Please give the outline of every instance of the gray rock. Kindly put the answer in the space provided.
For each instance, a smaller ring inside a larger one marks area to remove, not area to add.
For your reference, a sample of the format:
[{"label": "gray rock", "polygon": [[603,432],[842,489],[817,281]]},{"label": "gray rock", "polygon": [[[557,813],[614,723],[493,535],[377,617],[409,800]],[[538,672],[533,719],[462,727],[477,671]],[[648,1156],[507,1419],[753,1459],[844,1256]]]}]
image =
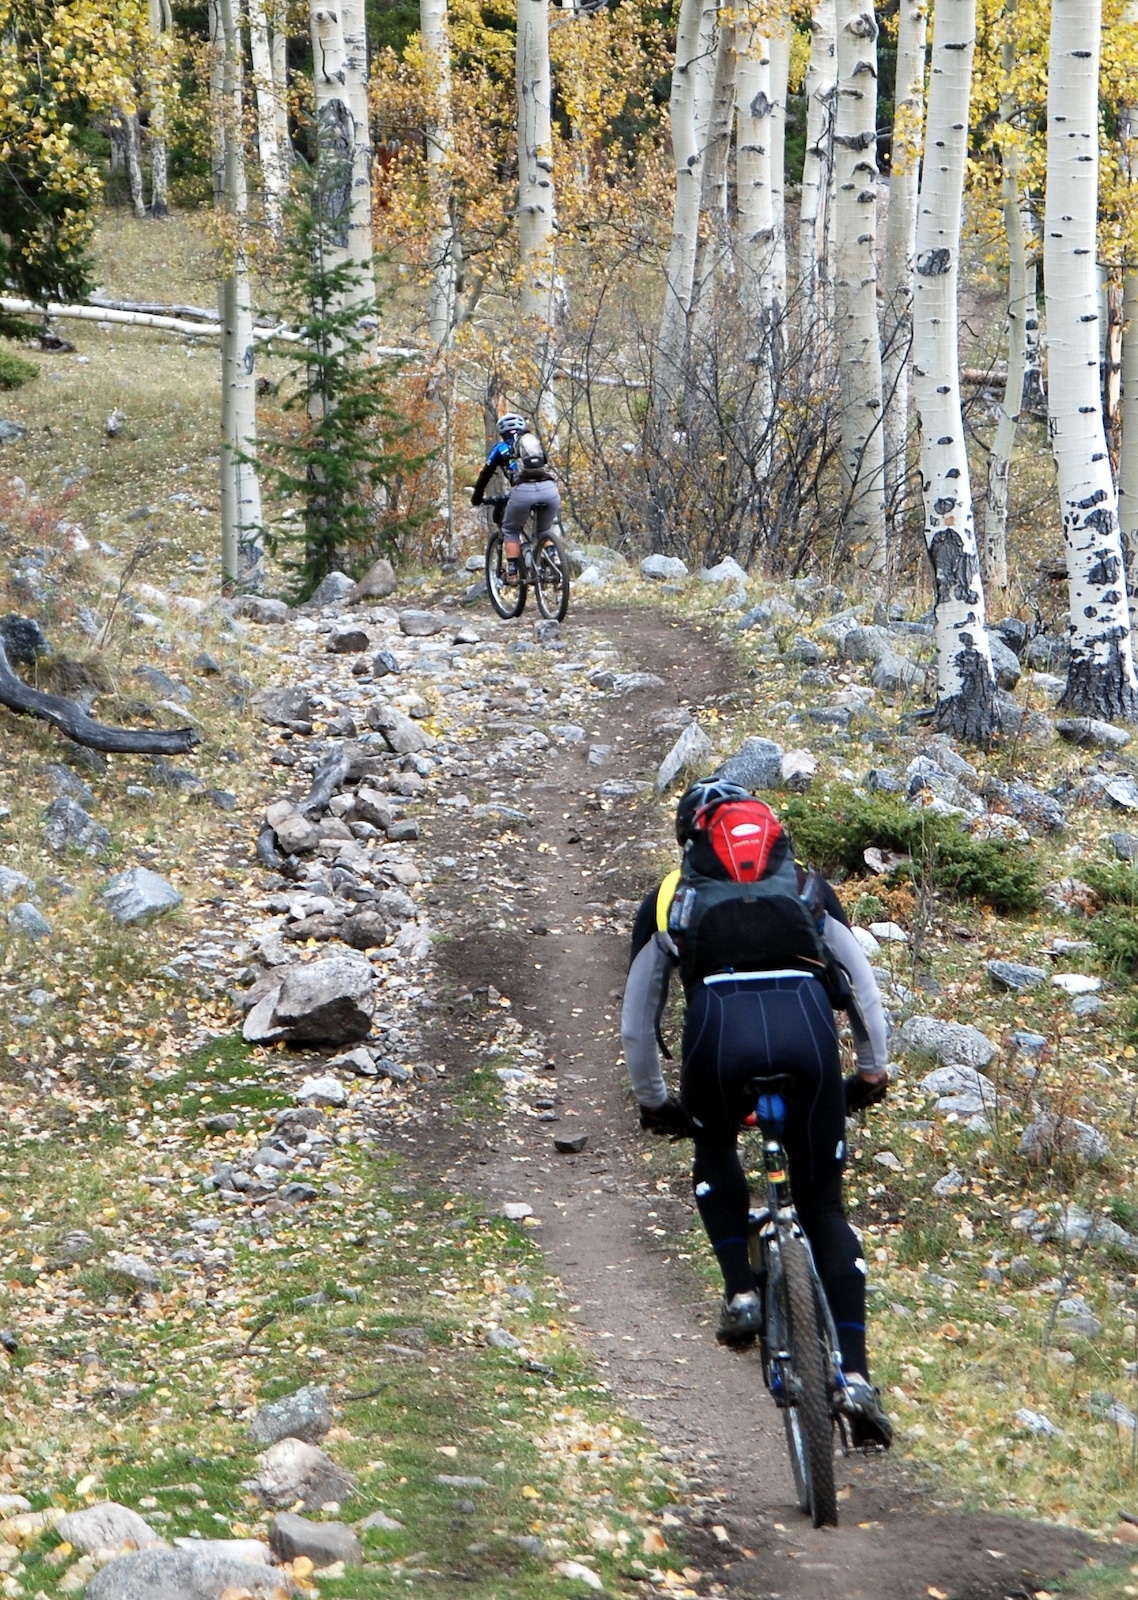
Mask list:
[{"label": "gray rock", "polygon": [[925,1093],[936,1097],[938,1113],[966,1119],[985,1116],[994,1109],[997,1103],[997,1095],[994,1085],[972,1067],[960,1065],[939,1067],[921,1079],[921,1087]]},{"label": "gray rock", "polygon": [[656,674],[644,672],[614,674],[610,685],[606,685],[618,694],[627,694],[647,689],[664,687],[664,680]]},{"label": "gray rock", "polygon": [[22,893],[26,894],[30,891],[34,895],[35,885],[32,879],[19,871],[0,865],[0,899],[13,899]]},{"label": "gray rock", "polygon": [[62,1264],[73,1265],[90,1259],[97,1254],[98,1247],[93,1237],[82,1229],[68,1230],[59,1243],[58,1258]]},{"label": "gray rock", "polygon": [[1065,827],[1066,819],[1063,807],[1051,796],[1018,779],[1006,784],[996,778],[987,778],[982,785],[982,791],[992,810],[1003,810],[1022,822],[1032,835],[1039,836],[1060,831]]},{"label": "gray rock", "polygon": [[170,792],[177,794],[197,793],[204,788],[202,781],[197,775],[185,769],[177,767],[162,758],[156,758],[151,769],[157,781]]},{"label": "gray rock", "polygon": [[327,574],[322,580],[307,602],[308,607],[315,609],[337,604],[347,599],[355,589],[355,583],[346,573],[334,571]]},{"label": "gray rock", "polygon": [[795,792],[804,792],[810,787],[817,772],[817,760],[812,753],[804,749],[797,749],[784,752],[780,765],[782,785]]},{"label": "gray rock", "polygon": [[1102,1333],[1103,1325],[1086,1302],[1081,1296],[1071,1296],[1060,1300],[1057,1309],[1057,1324],[1066,1335],[1094,1339]]},{"label": "gray rock", "polygon": [[1014,1414],[1014,1420],[1034,1434],[1046,1437],[1063,1438],[1063,1433],[1046,1416],[1031,1409],[1025,1407],[1017,1410]]},{"label": "gray rock", "polygon": [[280,625],[288,621],[290,614],[290,607],[283,600],[251,595],[246,595],[237,598],[233,603],[232,614],[262,626]]},{"label": "gray rock", "polygon": [[1109,1143],[1103,1135],[1089,1124],[1074,1118],[1058,1116],[1050,1111],[1038,1114],[1023,1132],[1019,1146],[1019,1153],[1034,1163],[1044,1165],[1063,1157],[1073,1157],[1089,1165],[1095,1165],[1109,1158],[1111,1152]]},{"label": "gray rock", "polygon": [[188,705],[192,699],[192,692],[187,686],[160,669],[145,663],[137,668],[134,675],[157,695],[164,699]]},{"label": "gray rock", "polygon": [[348,1092],[344,1085],[336,1078],[330,1074],[321,1074],[305,1079],[295,1094],[299,1105],[315,1107],[341,1107],[347,1104]]},{"label": "gray rock", "polygon": [[286,1438],[272,1445],[258,1457],[259,1470],[252,1486],[263,1502],[271,1506],[291,1507],[299,1501],[305,1510],[320,1510],[326,1503],[343,1501],[355,1488],[355,1478],[336,1464],[327,1454],[316,1446],[297,1439]]},{"label": "gray rock", "polygon": [[327,638],[326,645],[326,652],[340,654],[357,654],[367,651],[370,645],[369,635],[365,629],[350,625],[342,625],[332,629]]},{"label": "gray rock", "polygon": [[856,662],[877,662],[887,655],[897,654],[889,637],[883,629],[875,626],[859,624],[843,634],[838,645],[839,655],[844,659]]},{"label": "gray rock", "polygon": [[307,690],[296,688],[269,688],[261,692],[259,699],[262,720],[268,724],[292,728],[298,725],[312,725],[314,710]]},{"label": "gray rock", "polygon": [[50,653],[50,644],[39,622],[34,619],[15,614],[0,618],[0,640],[11,664],[33,666],[39,658]]},{"label": "gray rock", "polygon": [[1014,690],[1019,682],[1022,670],[1019,658],[999,633],[989,630],[987,635],[993,667],[999,688],[1008,691]]},{"label": "gray rock", "polygon": [[995,1055],[995,1048],[981,1031],[970,1025],[944,1021],[925,1014],[908,1018],[898,1033],[898,1043],[904,1052],[915,1057],[935,1058],[947,1066],[955,1064],[976,1068],[987,1066]]},{"label": "gray rock", "polygon": [[824,659],[824,651],[815,641],[804,636],[797,636],[783,652],[783,657],[786,661],[807,667],[818,666]]},{"label": "gray rock", "polygon": [[1123,861],[1133,862],[1138,859],[1138,835],[1125,832],[1116,832],[1108,835],[1108,841],[1114,850],[1117,858]]},{"label": "gray rock", "polygon": [[1062,671],[1067,667],[1070,655],[1069,645],[1065,641],[1051,638],[1040,633],[1029,640],[1024,651],[1023,658],[1027,666],[1044,671]]},{"label": "gray rock", "polygon": [[249,1428],[249,1435],[254,1444],[264,1447],[290,1437],[315,1444],[325,1437],[332,1425],[332,1416],[327,1389],[318,1385],[308,1385],[267,1404],[259,1410]]},{"label": "gray rock", "polygon": [[1094,1391],[1087,1397],[1087,1408],[1091,1414],[1112,1422],[1133,1432],[1138,1431],[1138,1417],[1108,1392]]},{"label": "gray rock", "polygon": [[26,436],[28,429],[24,426],[6,419],[0,419],[0,443],[6,443],[18,441]]},{"label": "gray rock", "polygon": [[281,850],[286,854],[299,854],[314,850],[320,841],[321,836],[317,827],[298,811],[292,811],[272,823]]},{"label": "gray rock", "polygon": [[1007,1277],[1018,1286],[1025,1286],[1034,1282],[1037,1275],[1035,1268],[1030,1258],[1024,1255],[1018,1255],[1009,1262],[1007,1269]]},{"label": "gray rock", "polygon": [[867,774],[864,780],[864,786],[869,792],[888,793],[903,793],[905,786],[895,774],[884,769],[871,769]]},{"label": "gray rock", "polygon": [[54,851],[74,850],[92,858],[105,855],[111,848],[111,835],[107,829],[92,819],[80,804],[69,796],[59,796],[45,811],[45,837],[49,848]]},{"label": "gray rock", "polygon": [[702,568],[699,573],[699,580],[706,584],[718,584],[727,582],[745,584],[747,580],[747,572],[731,557],[726,557],[711,568]]},{"label": "gray rock", "polygon": [[184,897],[170,883],[158,874],[144,867],[135,867],[112,876],[98,894],[98,898],[119,925],[133,925],[149,922],[181,905]]},{"label": "gray rock", "polygon": [[1047,980],[1047,974],[1043,969],[1028,965],[997,959],[988,961],[987,970],[995,988],[1007,992],[1020,992],[1040,986]]},{"label": "gray rock", "polygon": [[1023,654],[1027,641],[1027,627],[1019,618],[1007,617],[994,623],[991,632],[999,636],[1006,647],[1019,657]]},{"label": "gray rock", "polygon": [[1138,783],[1130,774],[1121,774],[1103,783],[1101,787],[1102,794],[1117,810],[1130,811],[1138,810]]},{"label": "gray rock", "polygon": [[1057,719],[1053,725],[1059,736],[1069,742],[1084,748],[1122,749],[1129,741],[1130,735],[1125,729],[1101,720],[1089,717]]},{"label": "gray rock", "polygon": [[[351,1072],[359,1076],[372,1077],[378,1076],[374,1056],[371,1050],[362,1045],[352,1050],[338,1055],[325,1062],[325,1072],[332,1073],[338,1070]],[[300,1438],[307,1436],[299,1433]]]},{"label": "gray rock", "polygon": [[676,581],[685,578],[689,575],[689,569],[682,560],[660,554],[654,554],[642,559],[639,569],[642,577],[661,581],[666,580]]},{"label": "gray rock", "polygon": [[769,607],[762,604],[757,604],[746,611],[739,619],[736,626],[739,631],[746,631],[759,626],[764,626],[770,623],[772,619],[772,613]]},{"label": "gray rock", "polygon": [[337,1522],[314,1522],[288,1511],[277,1513],[270,1526],[269,1539],[273,1553],[279,1562],[290,1562],[301,1556],[307,1556],[318,1570],[342,1561],[345,1565],[359,1565],[363,1558],[362,1548],[356,1534],[344,1524]]},{"label": "gray rock", "polygon": [[656,776],[656,789],[662,793],[680,774],[700,771],[710,758],[713,748],[710,738],[697,722],[693,721],[685,727],[659,767]]},{"label": "gray rock", "polygon": [[1031,1055],[1039,1055],[1047,1045],[1047,1036],[1024,1030],[1017,1030],[1011,1034],[1011,1041],[1021,1052]]},{"label": "gray rock", "polygon": [[433,737],[403,712],[393,707],[376,702],[369,707],[366,716],[367,724],[381,733],[389,748],[396,754],[410,754],[427,749],[434,743]]},{"label": "gray rock", "polygon": [[95,1575],[86,1586],[86,1600],[222,1600],[222,1596],[246,1596],[253,1600],[283,1600],[294,1591],[291,1584],[276,1569],[196,1549],[150,1549],[117,1558]]},{"label": "gray rock", "polygon": [[129,1282],[134,1289],[147,1292],[156,1291],[160,1285],[159,1275],[153,1265],[137,1255],[114,1251],[105,1258],[103,1265],[106,1271]]},{"label": "gray rock", "polygon": [[370,1030],[374,1001],[375,978],[371,966],[362,958],[345,954],[276,969],[273,987],[249,1010],[242,1032],[247,1042],[267,1043],[283,1040],[294,1043],[346,1044],[364,1038]]},{"label": "gray rock", "polygon": [[96,797],[92,789],[70,768],[60,763],[49,763],[44,769],[57,796],[70,796],[86,809],[96,805]]},{"label": "gray rock", "polygon": [[52,934],[51,925],[35,905],[28,901],[22,901],[16,903],[8,913],[7,924],[11,933],[33,939],[49,939]]},{"label": "gray rock", "polygon": [[389,650],[381,650],[375,654],[372,660],[372,671],[373,677],[379,678],[389,675],[399,675],[402,669],[396,657]]},{"label": "gray rock", "polygon": [[138,1513],[127,1507],[112,1501],[107,1501],[66,1514],[55,1526],[61,1540],[68,1542],[81,1552],[141,1550],[165,1544]]},{"label": "gray rock", "polygon": [[958,1169],[952,1168],[941,1177],[933,1186],[932,1191],[933,1195],[939,1198],[943,1198],[959,1192],[963,1188],[965,1180],[962,1174]]},{"label": "gray rock", "polygon": [[783,748],[775,741],[756,736],[745,739],[739,749],[716,769],[716,776],[750,789],[773,789],[780,783],[782,772]]},{"label": "gray rock", "polygon": [[404,1524],[381,1510],[375,1510],[355,1525],[361,1532],[374,1530],[383,1531],[402,1531]]},{"label": "gray rock", "polygon": [[875,661],[871,674],[871,681],[874,687],[884,693],[899,693],[914,688],[923,688],[927,681],[928,671],[924,666],[894,652],[889,652]]},{"label": "gray rock", "polygon": [[411,637],[429,637],[447,631],[452,625],[451,619],[444,614],[418,609],[406,609],[398,613],[398,623],[402,634]]},{"label": "gray rock", "polygon": [[267,1544],[257,1539],[197,1539],[185,1537],[175,1537],[173,1543],[176,1549],[194,1552],[199,1558],[206,1557],[215,1560],[237,1561],[265,1567],[272,1566],[272,1554]]},{"label": "gray rock", "polygon": [[347,596],[348,603],[353,604],[366,599],[383,599],[394,593],[397,585],[394,569],[390,561],[385,557],[379,557]]}]

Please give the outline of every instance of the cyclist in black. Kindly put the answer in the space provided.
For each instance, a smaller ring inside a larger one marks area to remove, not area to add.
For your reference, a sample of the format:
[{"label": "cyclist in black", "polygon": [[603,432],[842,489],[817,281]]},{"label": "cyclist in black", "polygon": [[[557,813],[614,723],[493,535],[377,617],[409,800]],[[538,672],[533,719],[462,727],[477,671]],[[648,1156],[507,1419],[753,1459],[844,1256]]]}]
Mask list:
[{"label": "cyclist in black", "polygon": [[[747,1238],[749,1190],[737,1150],[738,1129],[753,1107],[746,1086],[757,1075],[787,1074],[784,1139],[793,1198],[831,1307],[854,1412],[851,1421],[854,1444],[889,1448],[893,1431],[869,1378],[865,1333],[865,1264],[860,1243],[845,1214],[842,1196],[846,1114],[884,1098],[889,1080],[886,1023],[876,980],[829,884],[795,864],[788,838],[772,812],[737,784],[713,779],[692,785],[680,798],[675,827],[686,865],[646,896],[636,915],[622,1017],[624,1054],[643,1129],[694,1139],[693,1186],[697,1207],[724,1276],[724,1297],[717,1337],[725,1345],[750,1345],[762,1324],[761,1290],[750,1268]],[[731,874],[711,846],[709,830],[719,807],[746,799],[765,830],[762,877],[788,885],[760,900],[730,890]],[[658,1029],[672,973],[679,966],[687,997],[679,1100],[669,1094],[660,1065]],[[833,1004],[847,1008],[855,1037],[858,1071],[842,1082]],[[678,931],[680,896],[710,883],[697,941]],[[794,932],[805,893],[813,895],[817,940]]]},{"label": "cyclist in black", "polygon": [[499,441],[490,452],[471,494],[471,505],[477,507],[484,503],[485,491],[496,471],[501,471],[511,486],[509,497],[495,502],[494,521],[503,528],[503,549],[507,562],[506,581],[516,582],[521,551],[520,536],[530,512],[537,510],[537,535],[551,531],[560,511],[560,494],[544,448],[534,433],[526,430],[525,419],[518,414],[506,414],[498,420]]}]

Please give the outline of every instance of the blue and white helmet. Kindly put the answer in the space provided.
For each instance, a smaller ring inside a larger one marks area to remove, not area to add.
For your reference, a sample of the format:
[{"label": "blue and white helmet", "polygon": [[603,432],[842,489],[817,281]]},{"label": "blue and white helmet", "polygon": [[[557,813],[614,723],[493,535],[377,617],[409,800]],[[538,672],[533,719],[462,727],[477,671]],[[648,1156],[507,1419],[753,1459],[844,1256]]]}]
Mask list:
[{"label": "blue and white helmet", "polygon": [[522,415],[514,413],[506,413],[497,420],[497,431],[500,439],[511,441],[526,430],[527,425],[526,420]]}]

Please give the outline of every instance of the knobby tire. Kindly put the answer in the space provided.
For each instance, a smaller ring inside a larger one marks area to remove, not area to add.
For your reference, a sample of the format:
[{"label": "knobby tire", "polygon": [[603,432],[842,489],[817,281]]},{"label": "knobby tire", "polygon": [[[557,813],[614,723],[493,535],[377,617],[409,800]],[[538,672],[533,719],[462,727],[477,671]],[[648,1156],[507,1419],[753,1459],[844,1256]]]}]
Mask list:
[{"label": "knobby tire", "polygon": [[814,1527],[838,1524],[833,1447],[833,1422],[830,1400],[830,1385],[817,1312],[815,1282],[805,1247],[798,1237],[784,1233],[780,1239],[782,1274],[778,1292],[785,1297],[783,1311],[786,1318],[787,1347],[791,1353],[790,1396],[795,1403],[784,1410],[784,1422],[801,1508],[809,1513]]},{"label": "knobby tire", "polygon": [[533,549],[536,600],[542,616],[547,619],[563,621],[568,609],[570,586],[568,561],[561,539],[556,533],[550,532],[536,536]]},{"label": "knobby tire", "polygon": [[506,584],[506,561],[502,531],[497,528],[489,538],[486,549],[485,564],[486,585],[492,605],[498,616],[507,619],[519,616],[525,607],[527,596],[527,585],[519,580],[516,586]]}]

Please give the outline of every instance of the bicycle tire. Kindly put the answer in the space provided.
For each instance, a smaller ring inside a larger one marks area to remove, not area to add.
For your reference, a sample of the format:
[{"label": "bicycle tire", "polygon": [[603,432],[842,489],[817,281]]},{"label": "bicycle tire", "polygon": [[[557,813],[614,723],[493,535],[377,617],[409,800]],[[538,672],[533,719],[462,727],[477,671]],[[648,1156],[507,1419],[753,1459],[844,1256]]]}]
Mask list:
[{"label": "bicycle tire", "polygon": [[833,1425],[827,1368],[821,1336],[814,1277],[806,1249],[799,1237],[783,1233],[780,1238],[781,1271],[775,1293],[783,1298],[791,1369],[788,1402],[782,1414],[800,1508],[810,1516],[814,1527],[838,1524],[833,1447]]},{"label": "bicycle tire", "polygon": [[485,565],[486,586],[493,607],[498,616],[507,619],[519,616],[525,607],[527,596],[527,585],[519,580],[516,586],[506,584],[506,562],[502,532],[497,528],[491,535],[486,546]]},{"label": "bicycle tire", "polygon": [[539,610],[544,618],[561,622],[568,611],[570,588],[568,560],[560,537],[551,531],[536,537],[533,547],[534,589]]}]

